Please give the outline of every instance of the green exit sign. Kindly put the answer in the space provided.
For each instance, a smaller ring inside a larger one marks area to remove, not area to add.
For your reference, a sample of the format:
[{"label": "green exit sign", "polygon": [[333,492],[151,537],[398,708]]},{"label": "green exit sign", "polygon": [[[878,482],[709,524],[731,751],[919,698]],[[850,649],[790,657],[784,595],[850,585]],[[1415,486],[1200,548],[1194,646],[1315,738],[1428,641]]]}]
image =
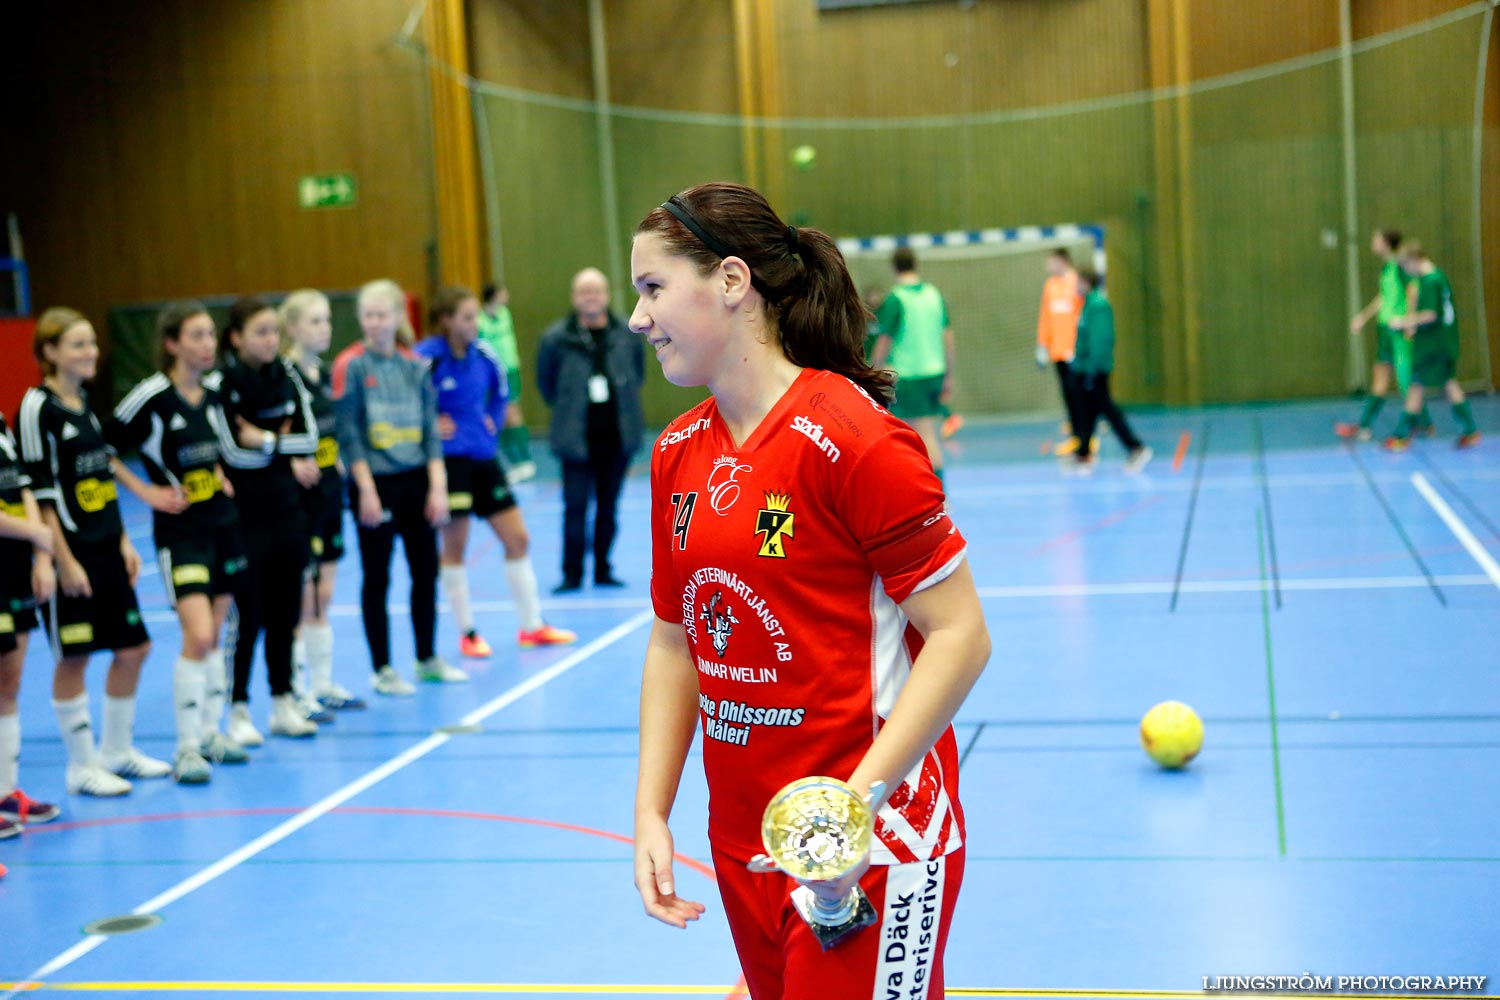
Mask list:
[{"label": "green exit sign", "polygon": [[325,174],[305,175],[299,179],[298,186],[299,206],[304,209],[311,209],[352,206],[356,203],[358,191],[356,177],[352,172]]}]

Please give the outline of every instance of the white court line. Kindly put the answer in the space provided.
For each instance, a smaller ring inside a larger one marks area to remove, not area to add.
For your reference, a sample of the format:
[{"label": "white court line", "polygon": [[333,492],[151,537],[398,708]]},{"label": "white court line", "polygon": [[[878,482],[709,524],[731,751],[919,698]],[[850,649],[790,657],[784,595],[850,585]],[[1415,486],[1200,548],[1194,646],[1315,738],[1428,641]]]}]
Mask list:
[{"label": "white court line", "polygon": [[[983,587],[976,588],[981,598],[1039,598],[1152,595],[1173,593],[1174,586],[1171,581],[1059,584],[1047,585]],[[1326,591],[1428,588],[1430,581],[1423,576],[1384,576],[1375,577],[1281,579],[1280,584],[1282,591]],[[1257,592],[1270,589],[1271,583],[1258,578],[1214,581],[1184,581],[1179,588],[1182,593],[1224,593]],[[1437,582],[1444,586],[1486,586],[1492,581],[1485,576],[1473,574],[1437,577]]]},{"label": "white court line", "polygon": [[[269,848],[371,787],[448,742],[453,737],[444,733],[430,736],[269,831],[131,911],[135,915],[155,913]],[[655,614],[647,609],[465,716],[462,725],[475,724],[500,711],[623,638],[651,620]],[[35,982],[54,974],[90,952],[109,939],[108,935],[91,935],[44,964],[22,982]],[[0,1000],[7,1000],[18,995],[21,989],[13,989],[0,996]]]},{"label": "white court line", "polygon": [[1436,492],[1422,473],[1418,472],[1411,475],[1411,482],[1484,571],[1490,581],[1500,589],[1500,566],[1443,498]]}]

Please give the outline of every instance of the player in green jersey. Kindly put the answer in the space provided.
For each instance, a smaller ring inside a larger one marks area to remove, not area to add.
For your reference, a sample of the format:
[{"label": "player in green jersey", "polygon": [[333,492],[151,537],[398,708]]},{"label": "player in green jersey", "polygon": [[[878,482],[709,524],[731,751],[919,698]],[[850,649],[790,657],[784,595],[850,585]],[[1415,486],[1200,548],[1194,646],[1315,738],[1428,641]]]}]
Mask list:
[{"label": "player in green jersey", "polygon": [[[1345,439],[1371,440],[1372,426],[1383,406],[1394,376],[1400,397],[1404,400],[1408,392],[1411,373],[1411,344],[1391,322],[1406,313],[1408,279],[1397,258],[1403,235],[1396,229],[1377,229],[1372,237],[1371,252],[1383,261],[1377,296],[1351,320],[1351,335],[1358,336],[1371,319],[1376,319],[1378,334],[1376,359],[1372,368],[1370,390],[1358,424],[1342,422],[1335,424],[1335,433]],[[1424,403],[1415,426],[1431,434],[1432,424]]]},{"label": "player in green jersey", "polygon": [[954,351],[954,339],[943,294],[917,274],[915,253],[908,247],[899,247],[891,258],[896,281],[875,315],[881,332],[873,351],[872,366],[882,368],[888,360],[898,379],[891,412],[911,425],[922,438],[939,479],[943,479],[943,459],[939,436],[939,419],[951,394]]},{"label": "player in green jersey", "polygon": [[1461,431],[1456,447],[1467,448],[1479,443],[1480,438],[1470,405],[1456,377],[1456,367],[1459,351],[1457,317],[1450,283],[1446,275],[1432,263],[1419,244],[1409,241],[1400,251],[1400,265],[1410,279],[1406,314],[1391,321],[1393,327],[1401,331],[1411,346],[1411,384],[1406,397],[1405,409],[1393,435],[1385,441],[1386,450],[1401,451],[1409,447],[1412,427],[1418,419],[1426,389],[1443,387]]},{"label": "player in green jersey", "polygon": [[509,393],[504,425],[499,434],[501,453],[510,482],[521,482],[534,477],[537,468],[531,457],[529,429],[525,425],[520,402],[522,387],[519,352],[512,318],[508,305],[508,289],[502,284],[492,283],[485,286],[482,293],[482,307],[479,318],[479,338],[495,349],[505,366]]}]

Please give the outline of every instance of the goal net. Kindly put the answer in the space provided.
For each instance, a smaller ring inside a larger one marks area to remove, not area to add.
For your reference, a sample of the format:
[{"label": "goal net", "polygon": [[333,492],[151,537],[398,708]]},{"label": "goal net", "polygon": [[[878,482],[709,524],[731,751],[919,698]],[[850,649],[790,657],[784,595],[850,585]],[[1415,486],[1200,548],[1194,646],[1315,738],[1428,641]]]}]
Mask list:
[{"label": "goal net", "polygon": [[892,283],[891,255],[898,246],[910,246],[916,254],[918,273],[942,292],[947,305],[957,353],[952,409],[967,414],[1004,414],[1057,410],[1060,406],[1055,374],[1038,371],[1035,362],[1035,344],[1042,286],[1047,276],[1045,259],[1054,248],[1067,248],[1075,267],[1091,266],[1104,274],[1104,230],[1097,226],[1067,225],[1016,229],[998,229],[939,234],[914,234],[842,239],[837,241],[862,296],[889,289]]}]

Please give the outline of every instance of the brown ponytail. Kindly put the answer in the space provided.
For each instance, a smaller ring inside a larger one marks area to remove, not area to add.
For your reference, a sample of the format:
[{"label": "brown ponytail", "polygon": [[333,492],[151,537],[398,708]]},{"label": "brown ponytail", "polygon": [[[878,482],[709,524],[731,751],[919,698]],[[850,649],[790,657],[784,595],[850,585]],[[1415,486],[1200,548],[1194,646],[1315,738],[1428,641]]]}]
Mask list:
[{"label": "brown ponytail", "polygon": [[716,182],[692,187],[646,215],[636,232],[659,235],[672,253],[692,259],[702,274],[712,273],[726,255],[740,257],[751,268],[753,285],[764,296],[768,316],[774,320],[784,354],[795,365],[843,374],[880,403],[890,405],[891,375],[871,368],[865,360],[864,345],[870,315],[833,240],[817,229],[787,227],[759,192],[739,184]]}]

